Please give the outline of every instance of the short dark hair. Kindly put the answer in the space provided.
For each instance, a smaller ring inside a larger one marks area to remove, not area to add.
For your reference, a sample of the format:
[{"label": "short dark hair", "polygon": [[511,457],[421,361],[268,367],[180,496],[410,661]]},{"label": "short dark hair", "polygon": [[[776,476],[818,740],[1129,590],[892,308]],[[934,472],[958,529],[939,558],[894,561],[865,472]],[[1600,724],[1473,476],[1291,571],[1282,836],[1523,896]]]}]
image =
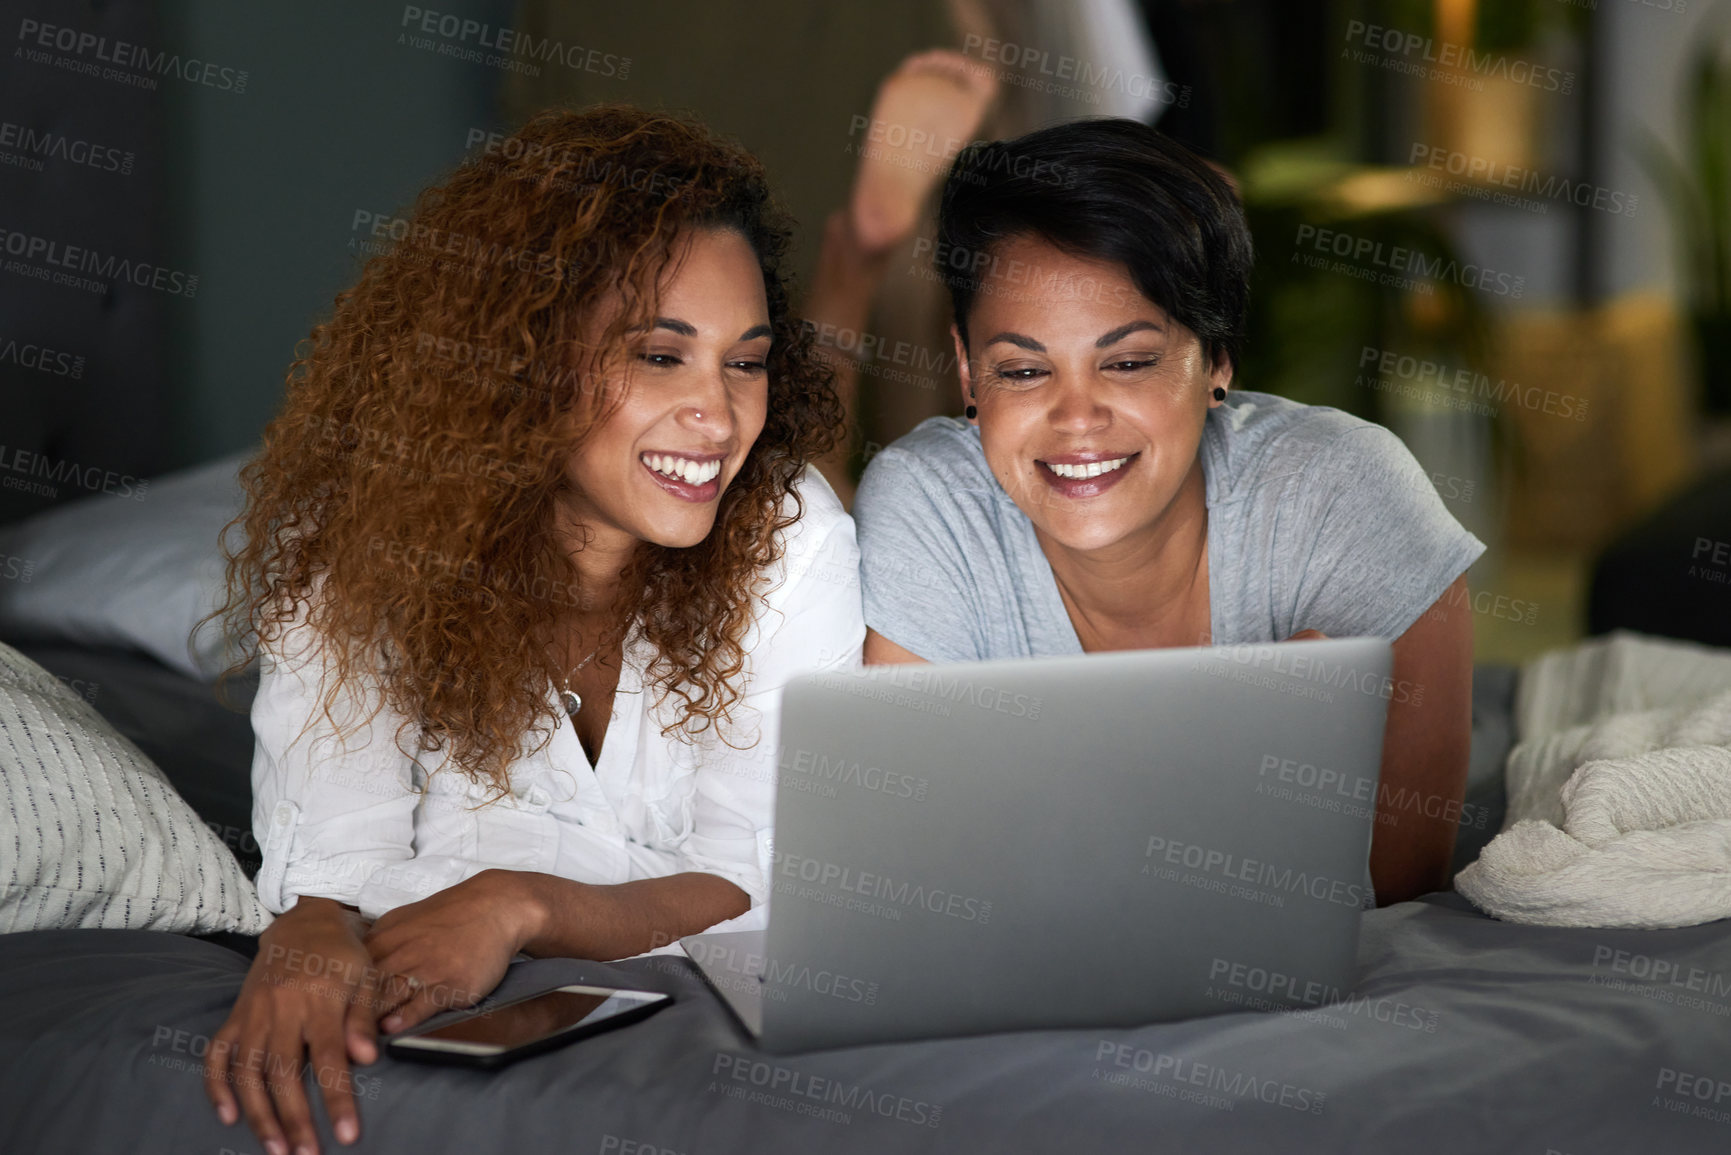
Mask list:
[{"label": "short dark hair", "polygon": [[958,155],[942,191],[934,259],[939,276],[949,287],[958,332],[967,343],[967,319],[995,245],[1016,236],[1033,234],[1072,254],[1123,264],[1141,293],[1198,335],[1211,363],[1224,357],[1238,366],[1244,340],[1254,248],[1242,207],[1227,179],[1196,154],[1153,127],[1126,118],[1097,118],[1057,124],[1007,141],[973,143]]}]

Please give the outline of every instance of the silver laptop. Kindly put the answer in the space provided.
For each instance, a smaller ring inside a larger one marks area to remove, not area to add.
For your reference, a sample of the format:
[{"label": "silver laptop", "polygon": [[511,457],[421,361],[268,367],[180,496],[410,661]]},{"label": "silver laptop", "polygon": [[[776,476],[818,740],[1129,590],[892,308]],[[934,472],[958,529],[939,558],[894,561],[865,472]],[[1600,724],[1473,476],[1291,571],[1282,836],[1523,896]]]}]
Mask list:
[{"label": "silver laptop", "polygon": [[764,1049],[782,1051],[1036,1028],[1116,1027],[1246,1009],[1298,1008],[1338,999],[1353,983],[1360,914],[1373,903],[1367,866],[1388,701],[1409,691],[1390,682],[1391,646],[1380,639],[1348,639],[1250,646],[1136,651],[1029,660],[877,667],[794,679],[784,693],[768,929],[696,935],[681,944]]}]

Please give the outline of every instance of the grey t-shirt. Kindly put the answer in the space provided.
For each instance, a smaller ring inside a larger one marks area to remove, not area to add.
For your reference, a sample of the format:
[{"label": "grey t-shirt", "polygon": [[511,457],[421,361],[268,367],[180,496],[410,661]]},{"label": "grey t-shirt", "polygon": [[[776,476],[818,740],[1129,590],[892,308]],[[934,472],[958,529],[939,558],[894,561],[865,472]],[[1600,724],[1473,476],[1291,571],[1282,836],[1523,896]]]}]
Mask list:
[{"label": "grey t-shirt", "polygon": [[[1333,637],[1364,636],[1397,639],[1484,552],[1484,545],[1456,521],[1409,450],[1387,429],[1330,407],[1308,406],[1267,394],[1236,390],[1207,416],[1200,449],[1206,492],[1208,569],[1212,642],[1220,646],[1277,641],[1309,628]],[[955,418],[931,418],[874,457],[864,474],[853,509],[858,534],[866,625],[931,662],[1077,654],[1081,647],[1031,523],[989,472],[976,428]]]}]

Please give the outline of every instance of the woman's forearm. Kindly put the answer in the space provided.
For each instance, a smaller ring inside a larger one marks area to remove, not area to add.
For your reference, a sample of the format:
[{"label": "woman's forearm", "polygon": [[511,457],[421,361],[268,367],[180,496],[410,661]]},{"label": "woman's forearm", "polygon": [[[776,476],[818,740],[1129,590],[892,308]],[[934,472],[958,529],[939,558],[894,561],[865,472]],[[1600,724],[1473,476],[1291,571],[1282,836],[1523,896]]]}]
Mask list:
[{"label": "woman's forearm", "polygon": [[1379,905],[1411,899],[1447,886],[1469,765],[1471,736],[1472,626],[1464,575],[1393,645],[1392,681],[1369,866]]},{"label": "woman's forearm", "polygon": [[1409,900],[1447,887],[1464,792],[1470,739],[1470,698],[1463,709],[1449,710],[1461,717],[1447,725],[1417,724],[1411,715],[1428,708],[1439,712],[1455,705],[1440,693],[1438,702],[1413,709],[1390,704],[1390,735],[1385,748],[1369,865],[1378,906]]},{"label": "woman's forearm", "polygon": [[1378,907],[1409,900],[1447,887],[1458,827],[1462,791],[1458,788],[1423,789],[1404,785],[1391,786],[1385,781],[1379,792],[1378,822],[1374,832],[1370,860],[1370,869]]},{"label": "woman's forearm", "polygon": [[593,885],[539,872],[517,872],[528,916],[522,951],[534,957],[573,957],[606,961],[644,953],[749,911],[750,899],[737,885],[715,875],[691,872],[613,885]]}]

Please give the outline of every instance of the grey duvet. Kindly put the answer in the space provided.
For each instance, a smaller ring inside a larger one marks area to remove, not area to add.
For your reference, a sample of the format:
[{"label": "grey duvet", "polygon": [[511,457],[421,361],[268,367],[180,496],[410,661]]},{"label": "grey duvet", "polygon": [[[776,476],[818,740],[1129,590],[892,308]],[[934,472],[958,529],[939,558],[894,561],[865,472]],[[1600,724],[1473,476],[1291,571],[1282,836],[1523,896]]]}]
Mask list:
[{"label": "grey duvet", "polygon": [[[1477,914],[1451,894],[1368,913],[1360,945],[1361,983],[1346,1001],[1314,1010],[1270,1014],[1248,1010],[1134,1029],[1033,1032],[778,1056],[761,1054],[684,959],[651,957],[609,966],[561,959],[516,963],[497,994],[503,997],[577,979],[618,981],[674,992],[677,1004],[644,1022],[490,1073],[382,1061],[356,1071],[363,1133],[353,1152],[584,1152],[621,1155],[840,1152],[1527,1152],[1532,1154],[1731,1151],[1731,921],[1669,931],[1562,930],[1505,924]],[[154,932],[75,930],[0,936],[0,1151],[13,1155],[72,1152],[261,1153],[244,1123],[222,1127],[206,1101],[198,1068],[209,1036],[227,1015],[249,960],[214,943]],[[1222,973],[1222,1004],[1255,1005],[1267,976]],[[325,1151],[337,1151],[317,1106]]]}]

